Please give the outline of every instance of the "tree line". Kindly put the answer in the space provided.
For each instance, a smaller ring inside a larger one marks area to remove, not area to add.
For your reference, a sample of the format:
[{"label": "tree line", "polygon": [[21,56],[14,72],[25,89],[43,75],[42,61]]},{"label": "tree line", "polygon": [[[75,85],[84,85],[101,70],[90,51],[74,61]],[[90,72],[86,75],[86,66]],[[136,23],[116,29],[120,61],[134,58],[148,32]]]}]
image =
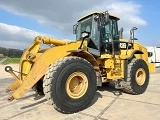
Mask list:
[{"label": "tree line", "polygon": [[23,52],[23,50],[18,49],[14,49],[8,48],[0,47],[0,54],[6,56],[13,58],[20,58],[22,56]]}]

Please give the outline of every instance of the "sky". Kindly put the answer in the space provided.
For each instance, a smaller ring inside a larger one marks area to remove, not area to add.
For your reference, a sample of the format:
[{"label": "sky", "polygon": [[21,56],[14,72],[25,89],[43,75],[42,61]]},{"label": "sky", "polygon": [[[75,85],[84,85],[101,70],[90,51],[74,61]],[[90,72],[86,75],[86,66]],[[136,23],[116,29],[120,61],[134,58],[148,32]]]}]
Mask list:
[{"label": "sky", "polygon": [[73,33],[73,25],[83,16],[92,12],[98,11],[102,12],[107,10],[111,13],[121,18],[118,22],[119,28],[123,27],[124,31],[124,38],[129,39],[129,30],[133,27],[139,28],[135,32],[135,37],[138,38],[138,42],[146,46],[160,46],[160,29],[159,25],[160,21],[160,0],[63,0],[63,2],[59,0],[37,0],[20,0],[0,0],[0,45],[1,47],[21,49],[26,49],[33,41],[35,37],[39,35],[44,36],[49,36],[54,38],[75,40],[75,36]]}]

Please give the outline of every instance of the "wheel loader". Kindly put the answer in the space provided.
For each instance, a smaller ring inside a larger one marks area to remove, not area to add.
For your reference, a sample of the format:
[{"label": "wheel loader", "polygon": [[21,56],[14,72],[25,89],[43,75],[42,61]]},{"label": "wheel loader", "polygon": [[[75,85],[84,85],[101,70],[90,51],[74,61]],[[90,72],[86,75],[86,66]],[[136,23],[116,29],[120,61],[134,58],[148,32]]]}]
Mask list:
[{"label": "wheel loader", "polygon": [[[138,40],[134,37],[134,33],[137,28],[133,27],[130,31],[130,39],[128,40],[123,39],[123,29],[118,30],[118,22],[119,18],[106,12],[95,12],[85,16],[78,20],[78,21],[73,27],[73,31],[76,35],[76,41],[66,41],[45,36],[46,37],[37,36],[34,41],[24,52],[21,59],[19,69],[19,75],[16,75],[14,71],[10,66],[6,66],[5,71],[10,73],[14,77],[14,81],[11,85],[7,87],[6,92],[13,91],[8,100],[11,101],[19,98],[23,96],[29,89],[34,88],[39,94],[44,94],[47,99],[49,103],[53,105],[55,109],[63,113],[74,113],[82,110],[88,107],[92,100],[94,96],[98,86],[102,86],[103,83],[108,83],[114,80],[115,88],[120,89],[127,93],[136,95],[144,93],[149,83],[149,74],[155,71],[155,65],[148,62],[148,53],[146,48],[142,45],[135,41]],[[41,50],[41,44],[46,44],[50,46],[50,47]]]}]

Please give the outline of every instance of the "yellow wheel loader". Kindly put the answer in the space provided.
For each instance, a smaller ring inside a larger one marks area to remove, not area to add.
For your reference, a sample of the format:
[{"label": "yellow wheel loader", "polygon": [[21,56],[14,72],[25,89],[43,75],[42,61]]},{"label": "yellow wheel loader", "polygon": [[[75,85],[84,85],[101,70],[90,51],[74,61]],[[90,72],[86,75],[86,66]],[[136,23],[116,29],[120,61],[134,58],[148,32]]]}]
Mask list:
[{"label": "yellow wheel loader", "polygon": [[[38,93],[45,94],[46,98],[48,99],[49,103],[53,105],[55,109],[63,113],[72,113],[80,111],[87,108],[94,96],[98,86],[102,86],[102,83],[108,83],[114,80],[115,84],[115,88],[123,90],[131,94],[140,94],[144,93],[147,88],[149,81],[149,74],[155,71],[155,65],[148,62],[148,53],[146,48],[140,44],[136,42],[134,36],[134,31],[138,28],[133,27],[130,32],[130,39],[128,40],[122,39],[122,35],[123,29],[118,30],[118,22],[119,18],[110,14],[107,12],[94,12],[79,19],[77,23],[73,26],[73,30],[76,35],[76,41],[68,41],[60,40],[48,37],[43,37],[39,36],[35,38],[34,42],[26,49],[22,56],[19,68],[19,75],[17,76],[9,65],[4,69],[8,72],[16,79],[6,90],[7,92],[14,91],[8,99],[10,101],[17,99],[23,96],[30,88],[34,88]],[[47,44],[52,46],[46,49],[40,49],[41,44]]]}]

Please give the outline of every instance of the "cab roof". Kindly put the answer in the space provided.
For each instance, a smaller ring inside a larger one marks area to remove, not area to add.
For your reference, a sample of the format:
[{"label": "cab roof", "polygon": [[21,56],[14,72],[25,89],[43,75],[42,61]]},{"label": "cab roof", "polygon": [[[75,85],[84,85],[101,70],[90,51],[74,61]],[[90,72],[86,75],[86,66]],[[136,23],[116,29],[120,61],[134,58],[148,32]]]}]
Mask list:
[{"label": "cab roof", "polygon": [[[93,12],[91,13],[86,15],[79,19],[78,22],[87,17],[98,14],[102,14],[102,12]],[[109,16],[114,18],[120,20],[120,18],[111,14],[109,14]]]}]

